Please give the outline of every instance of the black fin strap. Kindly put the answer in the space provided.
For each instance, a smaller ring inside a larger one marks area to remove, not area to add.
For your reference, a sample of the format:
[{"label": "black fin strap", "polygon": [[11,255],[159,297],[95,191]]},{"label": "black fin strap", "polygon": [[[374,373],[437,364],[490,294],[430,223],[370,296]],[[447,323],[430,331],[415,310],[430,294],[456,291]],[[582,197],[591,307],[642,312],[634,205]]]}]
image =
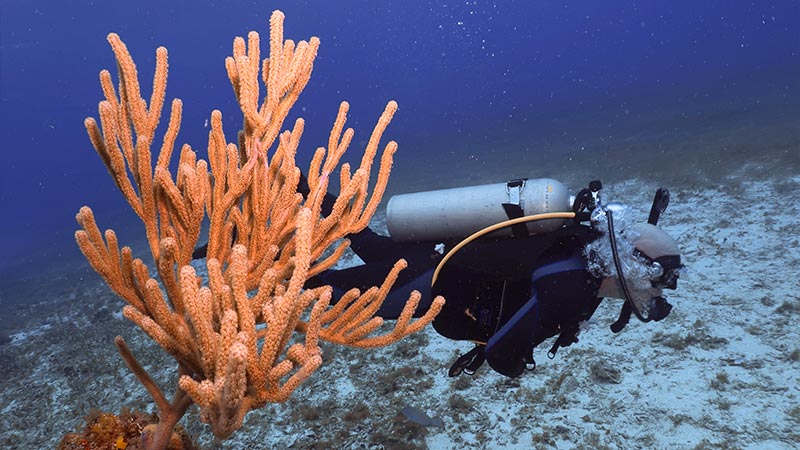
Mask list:
[{"label": "black fin strap", "polygon": [[560,336],[558,337],[554,343],[551,348],[548,352],[548,358],[553,359],[555,356],[557,351],[560,347],[560,341],[559,343]]},{"label": "black fin strap", "polygon": [[567,347],[579,341],[578,336],[579,328],[576,327],[563,331],[558,337],[552,346],[548,353],[548,358],[553,359],[555,356],[558,349],[562,347]]},{"label": "black fin strap", "polygon": [[613,333],[618,333],[624,329],[629,322],[632,312],[632,308],[629,302],[625,301],[622,307],[618,319],[609,327]]},{"label": "black fin strap", "polygon": [[536,366],[536,362],[534,358],[533,351],[535,347],[534,345],[530,350],[529,355],[525,355],[524,361],[526,365],[526,370],[531,371],[535,370]]},{"label": "black fin strap", "polygon": [[476,345],[473,349],[468,352],[457,359],[450,368],[448,373],[450,377],[455,377],[463,373],[469,375],[473,375],[477,370],[485,361],[485,345]]}]

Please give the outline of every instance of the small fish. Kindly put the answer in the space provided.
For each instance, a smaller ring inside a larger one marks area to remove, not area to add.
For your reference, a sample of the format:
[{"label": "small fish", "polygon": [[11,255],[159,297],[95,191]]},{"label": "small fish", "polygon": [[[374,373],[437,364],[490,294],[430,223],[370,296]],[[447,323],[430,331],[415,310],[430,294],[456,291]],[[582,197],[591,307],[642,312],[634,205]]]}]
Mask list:
[{"label": "small fish", "polygon": [[411,406],[406,406],[401,409],[402,415],[406,417],[410,421],[426,427],[444,427],[444,424],[442,420],[438,418],[433,418],[429,417],[426,413],[415,407]]}]

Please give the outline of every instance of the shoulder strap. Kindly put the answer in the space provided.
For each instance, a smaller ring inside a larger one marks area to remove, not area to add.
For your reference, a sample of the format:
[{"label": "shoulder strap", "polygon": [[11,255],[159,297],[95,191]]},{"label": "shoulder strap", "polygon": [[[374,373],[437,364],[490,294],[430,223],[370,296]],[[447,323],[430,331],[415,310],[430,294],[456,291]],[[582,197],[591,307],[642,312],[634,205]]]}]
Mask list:
[{"label": "shoulder strap", "polygon": [[[510,219],[516,219],[524,216],[524,211],[520,203],[521,203],[522,190],[524,187],[525,179],[516,179],[507,182],[506,186],[509,196],[509,202],[501,204],[509,220]],[[520,239],[528,237],[529,233],[525,223],[517,223],[511,226],[513,237]]]}]

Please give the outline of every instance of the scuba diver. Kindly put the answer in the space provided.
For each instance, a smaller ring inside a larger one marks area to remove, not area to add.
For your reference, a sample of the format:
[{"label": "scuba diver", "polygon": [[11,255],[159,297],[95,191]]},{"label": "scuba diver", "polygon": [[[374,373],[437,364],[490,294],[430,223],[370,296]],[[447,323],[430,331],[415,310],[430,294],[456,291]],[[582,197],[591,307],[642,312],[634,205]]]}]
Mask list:
[{"label": "scuba diver", "polygon": [[[369,228],[348,236],[352,249],[365,264],[341,270],[329,270],[310,280],[307,286],[332,285],[338,295],[355,286],[363,290],[380,284],[396,260],[403,257],[408,262],[377,314],[386,319],[397,319],[412,289],[423,293],[417,315],[423,314],[434,297],[442,294],[447,302],[432,324],[436,332],[450,339],[472,341],[477,345],[452,365],[449,375],[471,374],[486,361],[496,372],[514,378],[534,367],[533,349],[551,337],[557,336],[547,355],[552,358],[558,349],[577,342],[581,324],[589,319],[605,297],[625,300],[618,319],[610,328],[616,334],[626,326],[632,313],[643,322],[663,320],[673,308],[662,295],[664,289],[675,290],[682,266],[679,249],[674,239],[655,225],[669,203],[669,192],[664,188],[657,190],[647,223],[629,224],[627,206],[601,202],[601,182],[594,181],[571,198],[566,187],[554,179],[536,179],[392,196],[387,206],[387,226],[391,237],[379,235]],[[335,197],[329,193],[323,204],[323,212],[332,206]],[[301,183],[300,192],[307,196],[307,188]]]},{"label": "scuba diver", "polygon": [[[437,294],[447,299],[432,325],[437,332],[448,339],[472,341],[476,346],[453,363],[448,375],[473,374],[484,362],[501,375],[516,377],[536,367],[532,350],[549,338],[556,337],[547,355],[552,359],[558,349],[577,342],[582,323],[588,320],[605,297],[625,300],[618,319],[610,327],[615,334],[626,326],[632,314],[644,322],[663,320],[673,308],[662,295],[664,289],[675,290],[682,266],[677,242],[655,224],[669,203],[669,192],[661,187],[656,193],[647,223],[628,224],[628,208],[620,204],[605,204],[600,197],[601,183],[595,180],[572,197],[562,183],[551,179],[537,179],[399,195],[390,198],[387,207],[387,226],[390,236],[382,236],[368,228],[348,236],[351,248],[365,264],[321,273],[307,282],[308,287],[332,285],[335,299],[354,286],[362,291],[379,284],[400,257],[408,262],[376,315],[396,320],[413,289],[423,294],[415,315],[423,315]],[[327,193],[322,206],[323,215],[329,213],[337,197]],[[309,189],[303,176],[297,191],[307,197]],[[204,257],[202,248],[195,251],[195,257]]]}]

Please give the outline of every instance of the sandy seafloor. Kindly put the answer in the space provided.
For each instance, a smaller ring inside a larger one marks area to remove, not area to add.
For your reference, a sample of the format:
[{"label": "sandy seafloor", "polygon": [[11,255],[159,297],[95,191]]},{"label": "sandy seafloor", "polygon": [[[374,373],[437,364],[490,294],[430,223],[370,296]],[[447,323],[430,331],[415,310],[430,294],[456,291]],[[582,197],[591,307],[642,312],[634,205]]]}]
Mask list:
[{"label": "sandy seafloor", "polygon": [[[546,357],[549,341],[536,350],[538,368],[518,379],[505,379],[485,366],[472,377],[447,378],[447,367],[472,345],[445,340],[430,328],[398,344],[372,352],[324,345],[325,365],[286,402],[249,413],[243,428],[225,443],[214,442],[194,410],[183,421],[205,448],[468,449],[590,448],[595,449],[791,449],[800,443],[800,218],[800,152],[794,123],[751,128],[739,126],[693,134],[669,147],[676,153],[663,160],[633,162],[640,170],[613,170],[619,156],[591,169],[607,172],[604,198],[629,203],[644,221],[653,192],[659,184],[668,184],[673,200],[661,223],[680,242],[689,271],[680,281],[680,289],[668,297],[676,307],[664,322],[644,324],[634,320],[617,336],[607,329],[619,312],[620,301],[605,300],[574,346],[560,350],[553,361]],[[144,366],[166,387],[175,384],[174,361],[120,315],[122,304],[83,263],[58,269],[20,284],[18,292],[29,300],[21,304],[1,299],[15,319],[0,347],[0,447],[12,449],[53,449],[62,435],[81,425],[83,416],[94,406],[117,413],[121,407],[150,408],[150,399],[116,353],[112,337],[123,334]],[[427,428],[407,421],[397,413],[408,404],[442,420],[445,426]],[[504,181],[503,166],[475,177],[474,169],[464,168],[463,179],[477,182]],[[577,192],[595,174],[571,170],[564,181]],[[532,169],[530,176],[553,176],[557,163]],[[395,192],[413,184],[399,174],[392,182]],[[425,189],[424,182],[410,190]]]}]

